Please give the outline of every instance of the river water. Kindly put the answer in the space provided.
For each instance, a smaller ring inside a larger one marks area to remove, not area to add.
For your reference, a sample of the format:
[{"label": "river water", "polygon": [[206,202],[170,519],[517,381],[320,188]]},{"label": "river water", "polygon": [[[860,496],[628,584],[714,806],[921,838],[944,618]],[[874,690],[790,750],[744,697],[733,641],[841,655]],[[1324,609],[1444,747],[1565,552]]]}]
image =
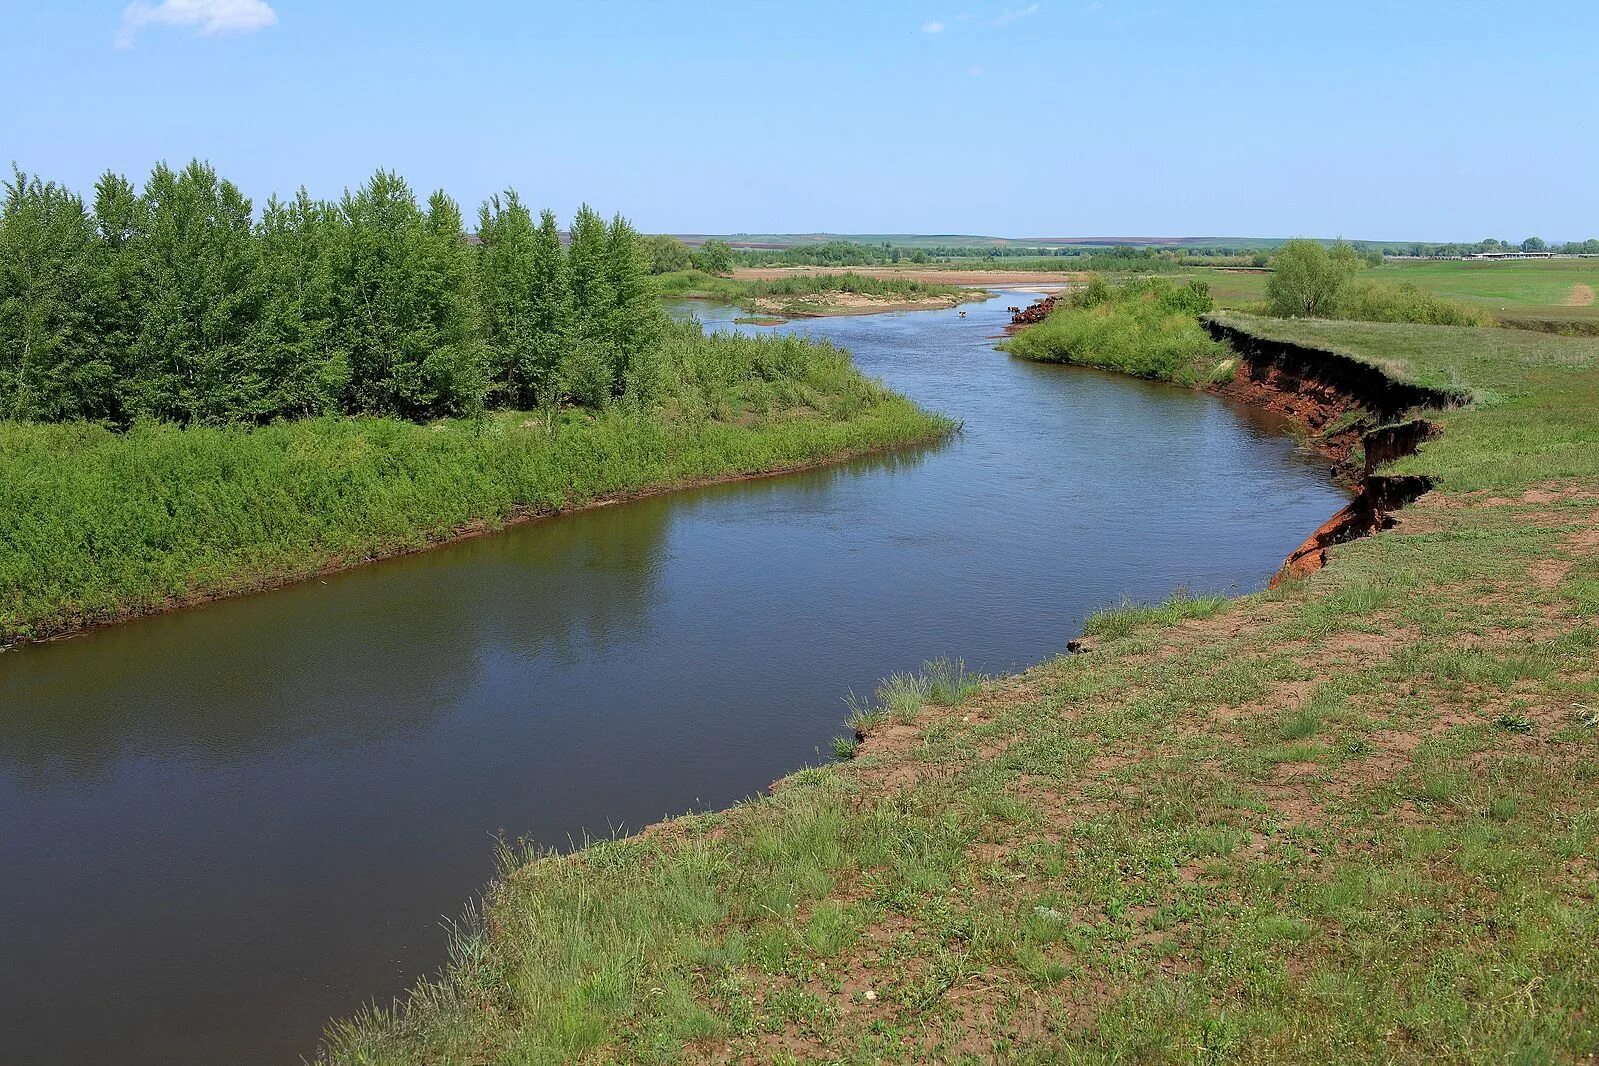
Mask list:
[{"label": "river water", "polygon": [[[1175,589],[1246,591],[1261,587],[1290,550],[1344,502],[1320,461],[1297,448],[1274,417],[1182,389],[1014,359],[992,349],[1015,293],[969,309],[819,320],[778,327],[826,336],[850,349],[863,369],[926,406],[965,421],[963,433],[946,443],[778,478],[692,490],[553,519],[329,578],[0,654],[0,1060],[49,1063],[292,1062],[313,1054],[326,1020],[394,996],[442,963],[448,919],[493,875],[496,833],[553,845],[634,828],[664,815],[730,804],[825,753],[842,728],[845,693],[944,653],[986,672],[1014,670],[1061,651],[1088,613],[1127,597],[1159,600]],[[695,305],[708,324],[731,329],[732,309]]]}]

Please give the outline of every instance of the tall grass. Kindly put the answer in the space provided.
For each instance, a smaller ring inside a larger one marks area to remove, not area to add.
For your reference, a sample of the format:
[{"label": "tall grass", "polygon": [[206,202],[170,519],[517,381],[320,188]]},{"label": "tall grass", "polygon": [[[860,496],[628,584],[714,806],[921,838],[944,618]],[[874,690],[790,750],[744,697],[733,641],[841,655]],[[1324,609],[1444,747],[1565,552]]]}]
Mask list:
[{"label": "tall grass", "polygon": [[1208,618],[1220,612],[1229,602],[1226,597],[1218,595],[1197,596],[1185,589],[1179,589],[1163,603],[1151,605],[1124,601],[1117,606],[1102,610],[1087,618],[1084,627],[1085,634],[1105,639],[1113,639],[1126,636],[1145,626],[1170,626],[1189,619]]},{"label": "tall grass", "polygon": [[748,293],[748,283],[715,275],[696,269],[687,269],[655,275],[651,280],[658,295],[668,298],[716,299],[731,303],[736,303],[746,298]]},{"label": "tall grass", "polygon": [[840,292],[873,296],[912,299],[933,296],[958,296],[970,291],[953,285],[902,278],[886,278],[848,272],[832,274],[814,274],[753,281],[749,283],[750,295],[758,297],[803,296]]},{"label": "tall grass", "polygon": [[1330,317],[1360,321],[1482,327],[1496,325],[1495,320],[1486,310],[1443,297],[1407,282],[1395,285],[1364,282],[1351,286],[1339,301]]},{"label": "tall grass", "polygon": [[860,737],[889,722],[907,724],[914,721],[929,703],[948,707],[957,706],[979,689],[985,680],[984,675],[968,672],[963,660],[942,657],[924,662],[919,673],[893,673],[879,683],[871,699],[861,698],[852,692],[844,698],[851,712],[846,722]]},{"label": "tall grass", "polygon": [[1099,367],[1135,376],[1192,385],[1208,379],[1228,355],[1226,348],[1205,334],[1195,317],[1211,307],[1207,288],[1199,281],[1180,287],[1165,279],[1142,279],[1112,286],[1098,278],[1060,303],[1048,319],[1017,334],[1005,346],[1008,351],[1027,359]]},{"label": "tall grass", "polygon": [[327,417],[262,426],[188,427],[142,422],[123,434],[85,423],[46,425],[0,422],[0,644],[159,608],[166,603],[245,590],[374,557],[421,547],[466,528],[497,525],[520,515],[561,510],[599,498],[673,483],[761,472],[936,436],[949,426],[861,375],[841,349],[792,337],[702,336],[697,328],[674,329],[666,342],[672,368],[662,406],[616,406],[603,411],[501,412],[481,421],[454,418],[423,426],[398,419]]}]

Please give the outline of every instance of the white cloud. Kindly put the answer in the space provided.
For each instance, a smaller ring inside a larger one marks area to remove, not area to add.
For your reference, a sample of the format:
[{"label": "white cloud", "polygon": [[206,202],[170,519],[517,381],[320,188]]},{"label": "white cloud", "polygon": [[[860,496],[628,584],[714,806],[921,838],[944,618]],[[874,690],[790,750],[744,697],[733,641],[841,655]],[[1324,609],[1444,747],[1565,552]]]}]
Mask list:
[{"label": "white cloud", "polygon": [[139,31],[148,24],[190,28],[200,35],[242,34],[255,32],[275,24],[278,16],[266,0],[162,0],[154,4],[141,0],[136,0],[125,8],[121,26],[116,37],[116,45],[121,48],[132,47]]},{"label": "white cloud", "polygon": [[1038,13],[1041,4],[1031,3],[1025,7],[1013,10],[1007,9],[994,19],[994,26],[1005,26]]},{"label": "white cloud", "polygon": [[943,32],[946,27],[944,23],[936,21],[930,21],[923,24],[922,31],[928,34],[937,34]]},{"label": "white cloud", "polygon": [[974,65],[968,68],[968,73],[970,77],[981,77],[984,73],[984,67],[980,65]]}]

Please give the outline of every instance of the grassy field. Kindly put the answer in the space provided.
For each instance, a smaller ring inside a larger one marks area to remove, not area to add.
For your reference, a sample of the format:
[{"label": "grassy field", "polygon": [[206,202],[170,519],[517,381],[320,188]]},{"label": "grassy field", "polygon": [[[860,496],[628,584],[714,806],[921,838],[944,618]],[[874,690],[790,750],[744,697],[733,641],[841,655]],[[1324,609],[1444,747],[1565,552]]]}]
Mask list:
[{"label": "grassy field", "polygon": [[1409,281],[1443,295],[1500,311],[1536,309],[1574,313],[1598,314],[1593,293],[1599,286],[1599,259],[1553,259],[1536,261],[1472,262],[1432,261],[1387,263],[1373,275],[1383,280]]},{"label": "grassy field", "polygon": [[[1394,286],[1409,283],[1440,296],[1486,310],[1499,319],[1514,322],[1572,322],[1599,325],[1599,304],[1593,297],[1599,290],[1599,259],[1556,259],[1536,261],[1471,262],[1463,261],[1391,261],[1378,268],[1360,271],[1356,281]],[[1219,306],[1238,308],[1264,301],[1267,273],[1205,269],[1186,275],[1206,280]]]},{"label": "grassy field", "polygon": [[869,736],[849,761],[799,772],[766,797],[560,857],[506,851],[504,877],[461,931],[448,972],[395,1011],[369,1014],[335,1030],[325,1058],[346,1063],[739,1060],[775,1061],[1270,1062],[1577,1062],[1599,1055],[1599,362],[1599,341],[1490,329],[1234,319],[1243,329],[1343,350],[1410,379],[1470,388],[1474,404],[1437,415],[1446,432],[1401,466],[1436,477],[1439,485],[1384,534],[1334,549],[1326,570],[1240,601],[1177,598],[1154,609],[1124,604],[1090,623],[1090,649],[978,687],[949,683],[949,665],[888,685],[877,708],[854,708]]},{"label": "grassy field", "polygon": [[794,338],[700,337],[697,330],[677,326],[667,349],[671,371],[665,403],[657,408],[492,413],[485,421],[443,420],[426,426],[396,419],[330,417],[263,426],[189,427],[143,422],[124,434],[87,424],[34,425],[0,421],[0,645],[203,598],[252,589],[427,545],[455,534],[649,489],[788,468],[940,436],[950,425],[860,375],[843,350]]}]

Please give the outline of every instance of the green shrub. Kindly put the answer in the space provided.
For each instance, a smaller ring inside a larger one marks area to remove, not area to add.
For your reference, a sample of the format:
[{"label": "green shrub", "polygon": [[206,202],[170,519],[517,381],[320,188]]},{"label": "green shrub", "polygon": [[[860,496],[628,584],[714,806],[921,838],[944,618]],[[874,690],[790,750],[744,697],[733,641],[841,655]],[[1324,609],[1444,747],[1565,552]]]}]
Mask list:
[{"label": "green shrub", "polygon": [[1493,326],[1495,320],[1485,311],[1430,293],[1409,282],[1393,285],[1365,282],[1353,286],[1344,295],[1336,309],[1335,317],[1349,320],[1455,326]]},{"label": "green shrub", "polygon": [[1304,239],[1286,241],[1272,259],[1272,272],[1266,283],[1266,292],[1272,313],[1280,317],[1328,317],[1334,314],[1344,291],[1360,264],[1359,257],[1348,244],[1340,241],[1330,250],[1317,241]]},{"label": "green shrub", "polygon": [[1161,278],[1140,279],[1113,286],[1096,277],[1088,285],[1061,301],[1048,319],[1015,335],[1004,347],[1016,355],[1037,361],[1070,363],[1105,368],[1141,377],[1193,385],[1206,379],[1228,351],[1201,329],[1196,316],[1211,309],[1208,287],[1198,280],[1181,287]]},{"label": "green shrub", "polygon": [[955,285],[927,282],[904,278],[885,278],[846,272],[830,274],[805,274],[748,283],[748,294],[753,297],[805,296],[838,292],[910,299],[931,296],[959,296],[964,290]]}]

